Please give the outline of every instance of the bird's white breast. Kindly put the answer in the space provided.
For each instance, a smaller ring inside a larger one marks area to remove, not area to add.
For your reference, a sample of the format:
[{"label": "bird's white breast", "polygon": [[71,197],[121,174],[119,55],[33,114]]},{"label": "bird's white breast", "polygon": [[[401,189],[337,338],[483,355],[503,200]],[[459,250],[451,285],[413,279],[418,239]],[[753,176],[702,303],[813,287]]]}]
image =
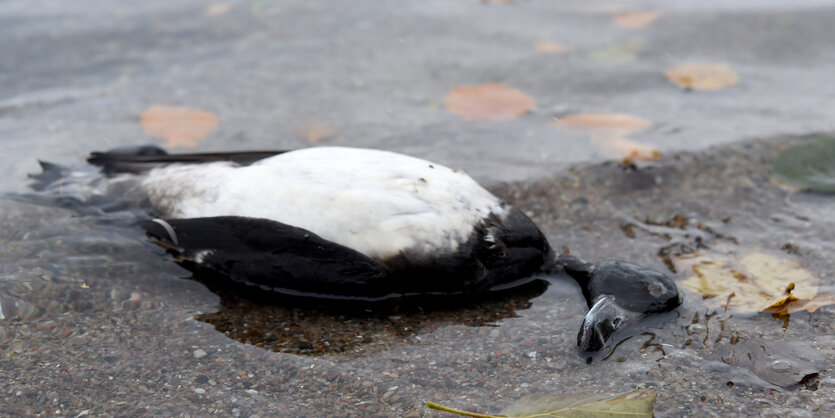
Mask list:
[{"label": "bird's white breast", "polygon": [[325,238],[375,258],[384,259],[402,252],[419,255],[451,252],[470,237],[474,226],[492,212],[501,216],[501,201],[465,174],[424,160],[385,151],[334,147],[316,147],[285,153],[242,167],[229,163],[213,163],[197,165],[171,165],[152,170],[142,184],[153,205],[167,216],[174,218],[233,216],[264,218],[307,229]]}]

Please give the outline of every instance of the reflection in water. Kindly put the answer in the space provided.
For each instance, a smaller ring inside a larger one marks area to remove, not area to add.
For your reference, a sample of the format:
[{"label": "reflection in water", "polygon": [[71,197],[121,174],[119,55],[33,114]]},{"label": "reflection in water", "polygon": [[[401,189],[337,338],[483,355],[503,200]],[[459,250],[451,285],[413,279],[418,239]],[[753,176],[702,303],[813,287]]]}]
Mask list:
[{"label": "reflection in water", "polygon": [[437,296],[413,298],[370,305],[366,303],[310,300],[276,296],[270,300],[240,296],[240,292],[209,285],[210,289],[221,297],[221,309],[217,312],[198,315],[196,319],[214,325],[217,330],[236,340],[274,351],[315,356],[331,354],[341,354],[351,357],[368,355],[398,344],[419,342],[419,336],[442,327],[454,325],[475,326],[491,325],[503,319],[516,317],[516,311],[529,308],[532,300],[544,292],[547,286],[545,281],[537,280],[520,287],[487,295],[459,296]]}]

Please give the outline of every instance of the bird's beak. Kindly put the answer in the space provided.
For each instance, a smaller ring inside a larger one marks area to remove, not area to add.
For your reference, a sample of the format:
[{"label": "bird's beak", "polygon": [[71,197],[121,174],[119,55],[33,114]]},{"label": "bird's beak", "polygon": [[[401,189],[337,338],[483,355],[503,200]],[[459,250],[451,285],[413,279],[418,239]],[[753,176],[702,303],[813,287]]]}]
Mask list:
[{"label": "bird's beak", "polygon": [[617,305],[612,297],[607,295],[604,295],[599,297],[595,304],[590,309],[585,316],[577,338],[578,347],[587,352],[596,351],[602,349],[606,345],[606,341],[619,329],[623,328],[628,321],[632,320],[630,312]]}]

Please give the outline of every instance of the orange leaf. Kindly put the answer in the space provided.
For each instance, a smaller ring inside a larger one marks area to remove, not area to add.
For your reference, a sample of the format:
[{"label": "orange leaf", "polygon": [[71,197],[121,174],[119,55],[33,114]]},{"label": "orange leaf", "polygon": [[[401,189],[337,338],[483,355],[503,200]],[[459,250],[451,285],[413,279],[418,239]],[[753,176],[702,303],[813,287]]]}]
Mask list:
[{"label": "orange leaf", "polygon": [[553,42],[549,42],[539,42],[534,45],[534,49],[539,52],[548,53],[564,53],[569,51],[570,49],[566,46],[562,44]]},{"label": "orange leaf", "polygon": [[550,123],[556,126],[571,130],[581,131],[592,134],[625,136],[637,131],[644,129],[650,125],[650,122],[644,119],[625,114],[593,113],[580,113],[563,117]]},{"label": "orange leaf", "polygon": [[298,126],[294,134],[299,138],[304,139],[312,143],[315,143],[321,140],[328,139],[338,136],[338,131],[331,125],[324,123],[305,123]]},{"label": "orange leaf", "polygon": [[563,129],[582,132],[587,134],[598,149],[610,155],[620,158],[625,162],[642,161],[651,161],[659,159],[661,155],[660,151],[649,145],[639,143],[625,138],[628,134],[644,129],[650,125],[649,121],[634,116],[623,114],[591,113],[581,113],[564,117],[550,123]]},{"label": "orange leaf", "polygon": [[592,136],[591,139],[593,144],[602,151],[610,155],[621,159],[625,163],[629,163],[637,161],[654,161],[661,158],[661,152],[651,145],[643,144],[617,136],[604,136],[596,137]]},{"label": "orange leaf", "polygon": [[626,28],[637,29],[648,27],[650,25],[660,17],[661,17],[663,13],[655,11],[634,11],[632,12],[624,12],[615,14],[612,20],[613,24]]},{"label": "orange leaf", "polygon": [[444,103],[447,109],[457,115],[470,120],[491,121],[506,120],[516,118],[527,113],[535,107],[535,102],[531,97],[518,90],[499,83],[492,83],[469,87],[459,87],[454,89],[446,96]]},{"label": "orange leaf", "polygon": [[738,76],[731,68],[724,64],[683,64],[668,69],[666,73],[668,80],[688,90],[720,90],[737,84],[739,80]]},{"label": "orange leaf", "polygon": [[218,126],[219,120],[214,114],[203,110],[191,108],[160,105],[154,105],[142,113],[140,121],[145,133],[162,138],[166,141],[166,147],[184,146],[190,148],[194,148]]}]

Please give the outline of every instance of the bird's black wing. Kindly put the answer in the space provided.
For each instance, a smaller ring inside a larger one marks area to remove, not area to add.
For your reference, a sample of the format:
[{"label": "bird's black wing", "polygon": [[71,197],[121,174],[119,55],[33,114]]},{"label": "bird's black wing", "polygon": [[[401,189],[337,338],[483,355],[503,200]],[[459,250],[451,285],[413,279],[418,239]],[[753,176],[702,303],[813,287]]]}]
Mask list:
[{"label": "bird's black wing", "polygon": [[379,262],[354,250],[324,239],[307,230],[264,219],[228,216],[218,217],[146,221],[142,223],[148,235],[160,245],[169,249],[183,266],[191,270],[201,279],[205,276],[210,280],[227,280],[246,285],[251,289],[291,295],[341,299],[384,299],[390,296],[386,267]]},{"label": "bird's black wing", "polygon": [[265,158],[283,153],[288,151],[252,151],[205,153],[177,154],[169,154],[164,150],[158,147],[149,145],[114,149],[104,152],[92,152],[87,160],[90,164],[101,167],[103,172],[108,174],[121,173],[142,173],[159,166],[174,163],[202,163],[222,161],[227,161],[242,165],[248,165]]}]

